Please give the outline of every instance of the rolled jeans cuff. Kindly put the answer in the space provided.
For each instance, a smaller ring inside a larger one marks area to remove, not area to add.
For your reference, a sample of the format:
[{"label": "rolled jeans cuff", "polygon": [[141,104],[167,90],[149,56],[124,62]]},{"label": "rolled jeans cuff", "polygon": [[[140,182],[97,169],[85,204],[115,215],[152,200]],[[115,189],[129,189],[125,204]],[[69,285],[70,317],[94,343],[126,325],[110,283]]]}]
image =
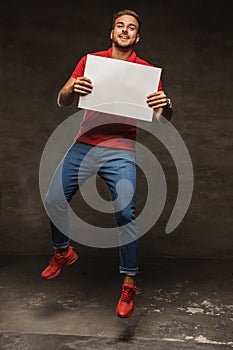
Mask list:
[{"label": "rolled jeans cuff", "polygon": [[134,268],[125,268],[120,266],[120,274],[125,274],[129,276],[134,276],[138,274],[139,273],[139,269],[138,267]]},{"label": "rolled jeans cuff", "polygon": [[67,244],[62,243],[64,244],[60,243],[62,244],[58,244],[54,245],[53,243],[53,247],[55,250],[60,249],[65,249],[69,247],[70,243],[65,243]]}]

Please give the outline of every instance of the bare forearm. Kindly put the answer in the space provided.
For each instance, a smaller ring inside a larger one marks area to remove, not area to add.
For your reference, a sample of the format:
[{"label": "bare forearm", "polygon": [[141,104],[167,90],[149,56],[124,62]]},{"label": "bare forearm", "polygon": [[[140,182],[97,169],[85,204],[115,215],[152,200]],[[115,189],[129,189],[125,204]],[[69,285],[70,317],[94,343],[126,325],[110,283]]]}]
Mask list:
[{"label": "bare forearm", "polygon": [[65,88],[65,87],[61,89],[58,95],[57,102],[60,107],[66,107],[71,105],[76,99],[77,101],[78,96],[77,95],[73,90],[72,86]]},{"label": "bare forearm", "polygon": [[158,112],[155,112],[154,110],[154,114],[158,121],[165,122],[165,120],[166,118],[166,121],[170,121],[172,117],[173,113],[173,109],[171,108],[160,108]]},{"label": "bare forearm", "polygon": [[60,107],[64,107],[69,106],[75,101],[77,100],[79,96],[84,96],[91,92],[93,87],[90,79],[89,79],[85,77],[80,77],[76,79],[72,77],[69,78],[69,79],[64,86],[63,86],[58,95],[57,102]]}]

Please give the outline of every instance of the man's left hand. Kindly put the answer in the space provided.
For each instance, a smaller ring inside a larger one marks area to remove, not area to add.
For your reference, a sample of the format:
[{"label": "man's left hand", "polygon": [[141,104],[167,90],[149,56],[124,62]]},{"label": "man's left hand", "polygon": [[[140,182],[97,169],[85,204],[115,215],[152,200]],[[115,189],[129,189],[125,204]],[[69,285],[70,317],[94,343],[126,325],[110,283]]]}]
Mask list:
[{"label": "man's left hand", "polygon": [[164,92],[163,90],[159,90],[161,91],[151,93],[147,96],[147,100],[146,101],[149,107],[153,108],[153,110],[157,113],[161,111],[161,108],[163,108],[167,106],[168,102],[168,98]]}]

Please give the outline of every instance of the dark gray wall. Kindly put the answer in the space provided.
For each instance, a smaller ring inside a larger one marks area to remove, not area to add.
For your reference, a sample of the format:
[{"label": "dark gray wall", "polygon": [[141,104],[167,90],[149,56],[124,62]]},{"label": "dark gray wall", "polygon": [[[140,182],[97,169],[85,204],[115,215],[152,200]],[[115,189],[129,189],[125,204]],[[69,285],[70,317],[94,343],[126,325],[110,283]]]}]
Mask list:
[{"label": "dark gray wall", "polygon": [[[212,1],[181,0],[177,1],[146,1],[140,2],[126,1],[122,3],[107,0],[93,1],[34,2],[23,0],[13,5],[9,2],[1,3],[1,87],[1,241],[0,252],[31,253],[47,253],[51,251],[48,221],[40,197],[38,182],[38,172],[41,155],[48,137],[63,120],[76,111],[75,106],[68,109],[59,109],[56,104],[57,92],[68,77],[83,54],[107,48],[110,44],[108,37],[112,14],[122,7],[130,7],[140,12],[144,24],[141,42],[136,50],[138,55],[163,69],[164,88],[173,100],[175,112],[173,123],[186,143],[193,161],[195,184],[191,205],[184,220],[172,234],[166,236],[164,229],[175,201],[177,192],[177,176],[172,161],[164,148],[158,144],[156,151],[167,178],[168,186],[168,199],[164,210],[157,224],[140,240],[141,256],[182,256],[232,258],[232,229],[233,223],[232,208],[233,177],[232,154],[232,16],[231,2],[224,0],[215,5]],[[83,255],[108,254],[116,254],[115,249],[104,250],[80,246]],[[143,189],[139,187],[139,195],[143,193]]]}]

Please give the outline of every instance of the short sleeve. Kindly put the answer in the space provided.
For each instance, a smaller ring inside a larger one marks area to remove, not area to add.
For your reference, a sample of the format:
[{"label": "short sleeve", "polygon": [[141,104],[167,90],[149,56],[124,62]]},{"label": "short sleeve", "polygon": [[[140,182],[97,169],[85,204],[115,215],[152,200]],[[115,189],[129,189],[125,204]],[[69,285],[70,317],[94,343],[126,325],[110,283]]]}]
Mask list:
[{"label": "short sleeve", "polygon": [[163,89],[162,86],[162,80],[160,79],[158,87],[158,91],[161,91]]},{"label": "short sleeve", "polygon": [[80,61],[77,64],[71,76],[76,79],[76,78],[84,76],[84,72],[87,58],[87,56],[83,56],[85,57],[82,57]]}]

